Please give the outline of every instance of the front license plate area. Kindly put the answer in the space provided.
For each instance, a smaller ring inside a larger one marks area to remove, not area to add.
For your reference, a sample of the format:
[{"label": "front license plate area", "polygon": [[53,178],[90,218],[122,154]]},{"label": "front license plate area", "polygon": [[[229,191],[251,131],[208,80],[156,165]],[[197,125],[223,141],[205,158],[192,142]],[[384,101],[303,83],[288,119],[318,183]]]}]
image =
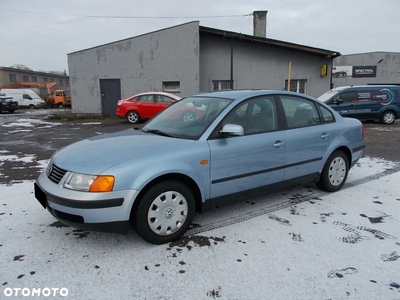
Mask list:
[{"label": "front license plate area", "polygon": [[36,199],[37,199],[42,206],[46,209],[47,204],[47,200],[46,195],[35,182],[34,186],[34,190]]}]

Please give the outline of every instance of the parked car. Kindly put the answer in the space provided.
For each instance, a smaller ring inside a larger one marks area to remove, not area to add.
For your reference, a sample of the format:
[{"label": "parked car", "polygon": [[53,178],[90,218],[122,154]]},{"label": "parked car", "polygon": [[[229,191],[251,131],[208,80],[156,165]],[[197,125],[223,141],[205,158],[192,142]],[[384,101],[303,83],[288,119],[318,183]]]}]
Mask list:
[{"label": "parked car", "polygon": [[172,104],[178,101],[180,97],[169,93],[161,92],[149,92],[135,95],[124,100],[119,100],[117,104],[117,108],[116,115],[121,118],[126,118],[130,123],[135,124],[139,122],[144,119],[149,119],[153,117],[161,111]]},{"label": "parked car", "polygon": [[14,113],[15,110],[18,110],[19,106],[17,101],[14,101],[12,97],[6,96],[4,94],[0,94],[0,112],[7,111],[10,113]]},{"label": "parked car", "polygon": [[[140,128],[96,136],[70,145],[53,154],[46,170],[40,174],[35,183],[35,195],[40,204],[61,222],[77,228],[107,231],[126,231],[131,224],[142,239],[155,244],[166,243],[178,239],[188,229],[196,212],[203,212],[213,207],[231,203],[253,196],[266,195],[270,191],[304,183],[316,183],[321,189],[331,192],[338,191],[344,185],[350,168],[355,165],[362,155],[365,146],[363,125],[359,120],[342,117],[328,106],[309,96],[285,91],[253,90],[237,90],[205,93],[185,98],[167,108]],[[183,120],[178,112],[183,111],[188,106],[205,109],[204,115],[190,122]]]},{"label": "parked car", "polygon": [[394,123],[396,119],[400,118],[400,86],[392,85],[365,85],[361,86],[347,86],[337,87],[321,95],[318,99],[329,105],[340,114],[345,117],[351,117],[363,120],[378,120],[384,124],[390,124]]}]

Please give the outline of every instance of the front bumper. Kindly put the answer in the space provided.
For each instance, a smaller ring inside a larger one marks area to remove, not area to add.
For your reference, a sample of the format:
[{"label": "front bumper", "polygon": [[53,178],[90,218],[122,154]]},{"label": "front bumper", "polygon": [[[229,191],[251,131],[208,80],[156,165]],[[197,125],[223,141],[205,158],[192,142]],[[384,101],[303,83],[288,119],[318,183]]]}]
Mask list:
[{"label": "front bumper", "polygon": [[42,206],[48,210],[53,216],[61,222],[76,228],[88,230],[115,232],[126,232],[130,227],[130,215],[133,204],[139,192],[135,190],[130,190],[116,191],[104,193],[96,193],[76,191],[70,190],[63,188],[64,179],[57,184],[48,179],[44,171],[42,172],[34,185],[35,192],[35,196]]}]

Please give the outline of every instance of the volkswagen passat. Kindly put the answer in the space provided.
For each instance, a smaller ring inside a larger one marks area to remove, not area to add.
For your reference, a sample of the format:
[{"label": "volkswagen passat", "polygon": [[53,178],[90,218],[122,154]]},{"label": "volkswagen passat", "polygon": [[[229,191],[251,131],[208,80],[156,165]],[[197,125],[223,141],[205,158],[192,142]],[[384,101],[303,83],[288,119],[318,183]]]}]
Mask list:
[{"label": "volkswagen passat", "polygon": [[[241,90],[204,93],[183,99],[163,111],[139,129],[132,129],[93,137],[73,144],[58,151],[52,156],[47,168],[38,178],[35,184],[35,195],[44,208],[60,221],[76,228],[110,231],[126,231],[130,223],[143,239],[151,243],[160,244],[176,240],[188,229],[196,212],[201,212],[222,204],[228,204],[252,195],[265,195],[268,191],[285,188],[303,183],[315,182],[321,189],[332,192],[338,191],[345,183],[349,169],[360,159],[364,146],[362,123],[355,119],[342,117],[328,106],[315,99],[302,94],[280,91],[258,90]],[[183,120],[178,112],[186,106],[191,106],[204,110],[202,114],[190,122]]]}]

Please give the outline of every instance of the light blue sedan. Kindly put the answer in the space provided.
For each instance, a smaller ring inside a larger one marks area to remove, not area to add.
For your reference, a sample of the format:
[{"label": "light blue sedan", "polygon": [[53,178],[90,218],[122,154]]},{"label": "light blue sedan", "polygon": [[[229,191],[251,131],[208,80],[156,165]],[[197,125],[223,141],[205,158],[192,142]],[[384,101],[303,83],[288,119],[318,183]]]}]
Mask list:
[{"label": "light blue sedan", "polygon": [[[126,231],[131,224],[144,240],[157,245],[178,239],[188,229],[196,212],[203,212],[211,208],[261,194],[265,195],[272,190],[287,188],[294,185],[313,182],[321,189],[332,192],[338,191],[345,183],[349,170],[360,158],[365,147],[363,126],[359,120],[342,117],[328,106],[315,99],[302,94],[269,90],[240,90],[204,93],[185,98],[169,107],[148,122],[140,129],[132,129],[94,137],[75,143],[56,152],[52,157],[46,170],[40,174],[35,184],[35,195],[44,208],[60,221],[71,226],[88,230],[115,231]],[[188,110],[195,116],[189,122],[180,117]]]}]

